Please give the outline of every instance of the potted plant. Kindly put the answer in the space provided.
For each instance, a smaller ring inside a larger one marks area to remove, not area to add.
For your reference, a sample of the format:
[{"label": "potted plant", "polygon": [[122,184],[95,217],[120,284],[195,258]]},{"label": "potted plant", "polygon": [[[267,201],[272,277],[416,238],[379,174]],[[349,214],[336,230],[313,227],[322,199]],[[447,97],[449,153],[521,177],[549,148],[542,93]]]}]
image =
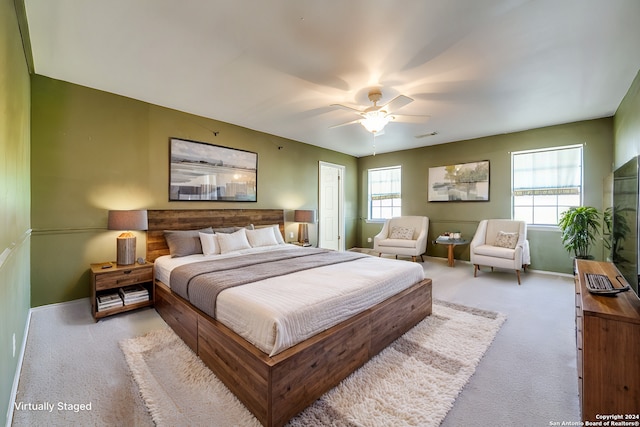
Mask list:
[{"label": "potted plant", "polygon": [[599,232],[600,220],[600,214],[595,207],[581,206],[579,207],[573,207],[562,213],[558,225],[562,233],[562,242],[566,250],[574,255],[575,259],[594,259],[590,254],[590,248],[596,241],[596,237]]}]

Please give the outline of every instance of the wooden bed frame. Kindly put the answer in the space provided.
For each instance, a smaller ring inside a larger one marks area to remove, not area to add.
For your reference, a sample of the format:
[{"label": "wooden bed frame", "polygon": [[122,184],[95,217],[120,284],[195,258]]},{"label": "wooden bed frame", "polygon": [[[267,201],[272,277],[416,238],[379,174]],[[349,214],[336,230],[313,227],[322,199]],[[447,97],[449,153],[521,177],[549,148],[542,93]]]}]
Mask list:
[{"label": "wooden bed frame", "polygon": [[[160,281],[155,282],[155,307],[159,314],[182,339],[255,416],[265,426],[281,426],[304,409],[350,374],[431,313],[432,307],[431,279],[425,279],[402,292],[363,312],[272,357],[261,351],[227,327],[196,308],[176,294]],[[163,230],[190,230],[209,227],[279,224],[280,230],[284,232],[284,214],[282,210],[260,209],[221,209],[217,210],[148,210],[147,259],[152,262],[159,256],[168,254],[168,248],[164,239]]]}]

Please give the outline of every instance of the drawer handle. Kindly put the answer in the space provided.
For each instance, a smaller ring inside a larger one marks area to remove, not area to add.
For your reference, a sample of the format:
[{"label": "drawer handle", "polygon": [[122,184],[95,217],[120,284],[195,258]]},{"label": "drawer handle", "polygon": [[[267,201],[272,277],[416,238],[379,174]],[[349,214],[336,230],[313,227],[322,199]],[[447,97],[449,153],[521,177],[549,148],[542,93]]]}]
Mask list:
[{"label": "drawer handle", "polygon": [[125,274],[129,274],[134,270],[126,270],[122,272]]}]

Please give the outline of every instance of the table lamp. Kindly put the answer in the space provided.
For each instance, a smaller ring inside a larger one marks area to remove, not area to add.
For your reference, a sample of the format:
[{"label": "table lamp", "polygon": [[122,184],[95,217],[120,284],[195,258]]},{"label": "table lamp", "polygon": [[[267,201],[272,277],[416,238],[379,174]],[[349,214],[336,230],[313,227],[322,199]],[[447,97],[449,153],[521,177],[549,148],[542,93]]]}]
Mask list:
[{"label": "table lamp", "polygon": [[126,232],[117,237],[117,265],[130,265],[135,263],[136,257],[136,237],[130,230],[147,230],[148,226],[146,210],[110,210],[108,213],[108,230],[121,230]]},{"label": "table lamp", "polygon": [[294,210],[294,222],[299,222],[298,238],[298,242],[304,246],[309,246],[308,223],[315,223],[315,210]]}]

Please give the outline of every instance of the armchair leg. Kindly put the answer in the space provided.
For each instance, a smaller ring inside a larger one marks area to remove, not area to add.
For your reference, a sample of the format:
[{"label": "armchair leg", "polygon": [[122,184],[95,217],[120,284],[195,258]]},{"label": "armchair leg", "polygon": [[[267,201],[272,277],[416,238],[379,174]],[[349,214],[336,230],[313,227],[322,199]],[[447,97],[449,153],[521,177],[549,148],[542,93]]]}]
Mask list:
[{"label": "armchair leg", "polygon": [[419,256],[421,257],[421,261],[424,262],[424,259],[422,254]]},{"label": "armchair leg", "polygon": [[412,256],[412,262],[417,262],[417,257],[416,256]]},{"label": "armchair leg", "polygon": [[520,274],[520,270],[515,270],[517,275],[518,286],[519,285],[521,285]]},{"label": "armchair leg", "polygon": [[478,272],[480,268],[478,264],[474,264],[474,278],[477,277],[477,272]]},{"label": "armchair leg", "polygon": [[379,252],[378,257],[381,257],[382,253],[380,253]]}]

